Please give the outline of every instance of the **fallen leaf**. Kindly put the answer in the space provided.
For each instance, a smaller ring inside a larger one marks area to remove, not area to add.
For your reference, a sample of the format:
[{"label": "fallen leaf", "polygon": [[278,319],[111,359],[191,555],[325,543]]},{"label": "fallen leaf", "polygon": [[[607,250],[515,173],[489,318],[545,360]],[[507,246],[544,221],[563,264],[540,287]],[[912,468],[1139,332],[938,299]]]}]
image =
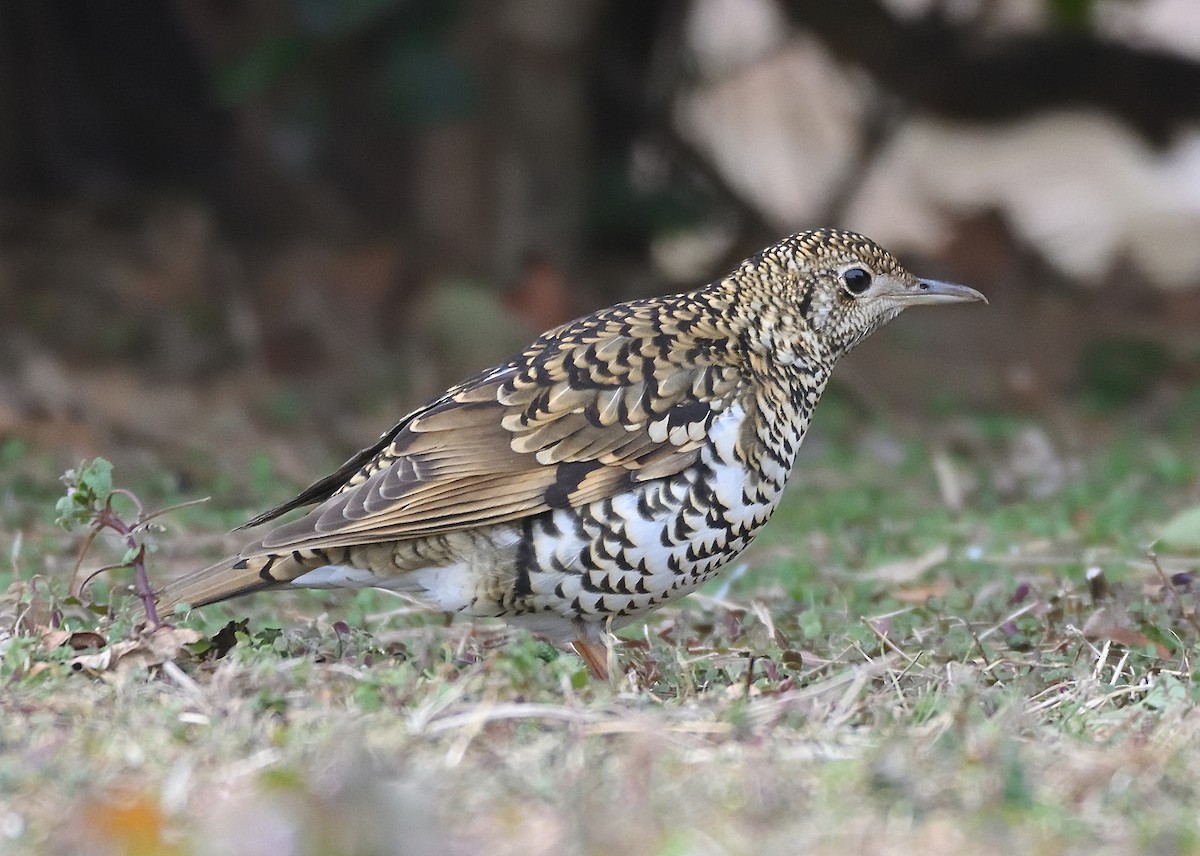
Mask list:
[{"label": "fallen leaf", "polygon": [[1110,641],[1121,646],[1141,648],[1152,645],[1160,657],[1169,658],[1172,653],[1162,644],[1150,639],[1133,627],[1127,614],[1109,607],[1102,607],[1097,609],[1089,616],[1082,629],[1083,636],[1091,641]]},{"label": "fallen leaf", "polygon": [[35,592],[20,614],[19,619],[13,629],[21,628],[27,630],[52,625],[54,617],[54,609],[49,601]]},{"label": "fallen leaf", "polygon": [[206,640],[210,646],[203,654],[204,659],[220,659],[226,656],[237,644],[237,633],[248,633],[248,620],[244,619],[240,621],[230,621],[211,637]]},{"label": "fallen leaf", "polygon": [[138,638],[120,641],[97,653],[78,656],[71,661],[72,669],[95,672],[118,671],[133,668],[149,668],[160,665],[167,660],[174,660],[181,656],[191,656],[185,647],[198,641],[203,636],[197,630],[164,626]]},{"label": "fallen leaf", "polygon": [[42,632],[42,643],[47,650],[66,645],[77,651],[102,648],[107,644],[107,640],[101,635],[93,631],[71,631],[63,629],[47,629]]}]

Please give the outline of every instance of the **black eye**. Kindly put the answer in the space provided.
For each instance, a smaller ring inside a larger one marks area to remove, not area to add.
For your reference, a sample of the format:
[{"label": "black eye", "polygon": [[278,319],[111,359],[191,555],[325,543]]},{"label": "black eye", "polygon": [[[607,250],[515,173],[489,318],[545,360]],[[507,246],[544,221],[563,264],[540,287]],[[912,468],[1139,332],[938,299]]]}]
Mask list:
[{"label": "black eye", "polygon": [[872,280],[871,274],[867,271],[861,268],[851,268],[844,273],[842,278],[847,288],[851,293],[856,295],[861,294],[870,287]]}]

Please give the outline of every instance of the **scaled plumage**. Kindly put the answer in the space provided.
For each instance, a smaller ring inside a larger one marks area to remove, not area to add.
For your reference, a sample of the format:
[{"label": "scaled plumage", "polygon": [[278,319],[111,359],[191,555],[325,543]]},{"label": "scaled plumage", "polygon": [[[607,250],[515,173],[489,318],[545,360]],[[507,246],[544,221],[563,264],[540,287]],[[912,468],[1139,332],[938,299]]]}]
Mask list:
[{"label": "scaled plumage", "polygon": [[291,510],[318,503],[307,515],[271,529],[235,557],[167,584],[157,596],[161,610],[183,602],[195,607],[270,587],[379,587],[411,592],[435,609],[475,616],[502,616],[562,644],[574,643],[596,671],[604,671],[596,649],[610,624],[616,626],[696,587],[745,549],[777,505],[816,403],[838,358],[908,305],[985,299],[972,288],[916,278],[883,249],[860,235],[834,229],[795,234],[749,259],[729,275],[697,291],[616,305],[546,333],[513,359],[474,377],[403,418],[375,444],[294,498],[247,523],[264,524]]}]

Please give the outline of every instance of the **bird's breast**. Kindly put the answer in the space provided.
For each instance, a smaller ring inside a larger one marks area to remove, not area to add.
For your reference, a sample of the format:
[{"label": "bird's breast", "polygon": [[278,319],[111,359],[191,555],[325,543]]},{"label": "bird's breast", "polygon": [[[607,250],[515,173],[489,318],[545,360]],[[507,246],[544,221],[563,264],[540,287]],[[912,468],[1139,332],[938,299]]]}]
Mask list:
[{"label": "bird's breast", "polygon": [[677,475],[644,483],[609,498],[574,508],[559,509],[530,519],[524,527],[523,547],[514,568],[512,612],[552,611],[586,620],[633,615],[690,592],[746,548],[778,504],[787,474],[785,464],[768,456],[760,471],[744,457],[743,429],[746,411],[736,404],[715,419],[697,463]]}]

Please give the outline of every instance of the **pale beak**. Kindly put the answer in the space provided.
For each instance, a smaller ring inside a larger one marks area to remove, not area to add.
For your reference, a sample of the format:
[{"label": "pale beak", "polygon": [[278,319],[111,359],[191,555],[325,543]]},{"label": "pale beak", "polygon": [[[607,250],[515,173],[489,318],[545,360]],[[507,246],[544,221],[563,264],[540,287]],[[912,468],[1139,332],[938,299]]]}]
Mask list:
[{"label": "pale beak", "polygon": [[967,286],[943,281],[931,280],[920,280],[917,286],[896,294],[896,298],[908,305],[982,301],[987,304],[987,298],[980,292]]}]

